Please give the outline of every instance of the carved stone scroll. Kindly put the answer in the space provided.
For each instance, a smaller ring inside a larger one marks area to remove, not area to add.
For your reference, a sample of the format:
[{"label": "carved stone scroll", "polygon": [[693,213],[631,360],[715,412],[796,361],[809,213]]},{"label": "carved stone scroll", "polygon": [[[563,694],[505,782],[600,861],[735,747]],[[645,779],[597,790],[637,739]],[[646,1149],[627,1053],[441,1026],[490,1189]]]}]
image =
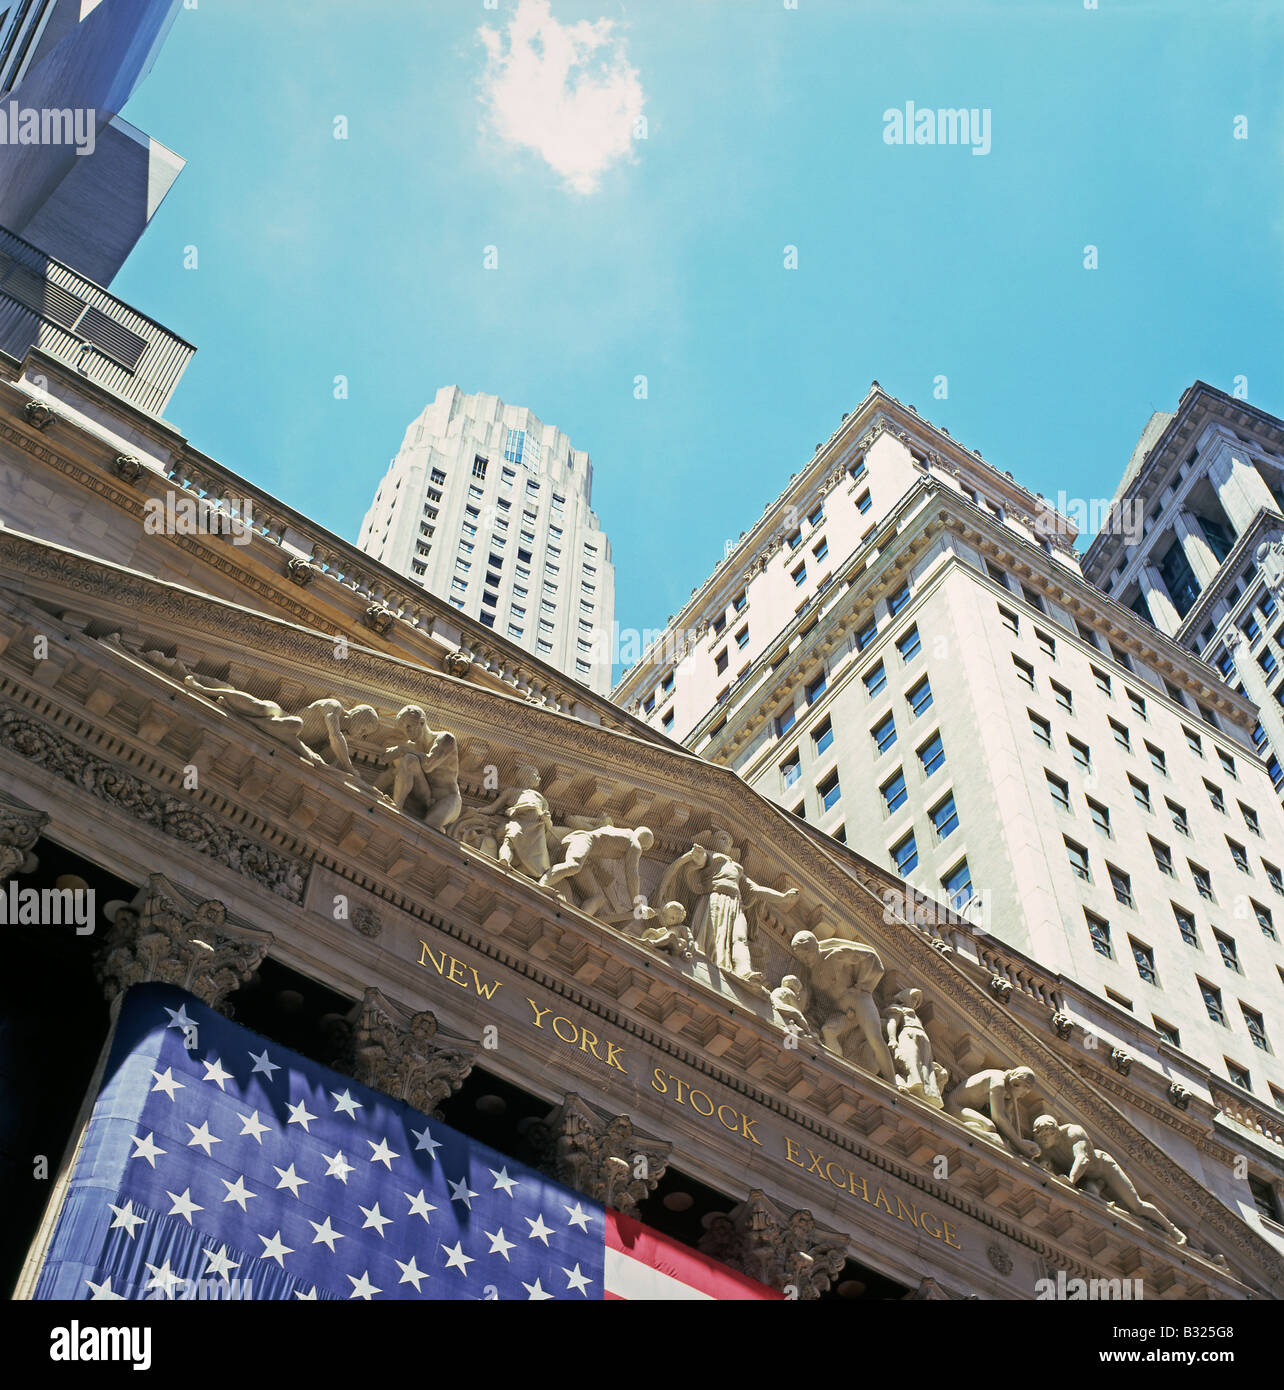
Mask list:
[{"label": "carved stone scroll", "polygon": [[752,1190],[746,1199],[729,1213],[714,1213],[703,1217],[705,1232],[698,1243],[700,1251],[733,1267],[764,1284],[803,1300],[814,1300],[827,1290],[846,1264],[846,1240],[838,1233],[818,1226],[810,1210],[798,1210],[791,1213],[771,1202],[761,1190]]},{"label": "carved stone scroll", "polygon": [[0,878],[9,878],[20,870],[30,872],[36,865],[32,850],[49,820],[50,816],[0,792]]}]

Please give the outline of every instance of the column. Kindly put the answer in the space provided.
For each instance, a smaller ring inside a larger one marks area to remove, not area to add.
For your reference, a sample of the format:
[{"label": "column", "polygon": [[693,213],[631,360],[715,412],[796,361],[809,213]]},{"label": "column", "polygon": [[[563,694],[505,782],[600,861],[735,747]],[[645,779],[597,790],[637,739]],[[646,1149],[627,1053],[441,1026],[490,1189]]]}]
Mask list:
[{"label": "column", "polygon": [[1262,508],[1277,509],[1275,499],[1254,463],[1246,457],[1241,446],[1223,438],[1218,441],[1208,472],[1209,480],[1216,489],[1219,500],[1236,535],[1242,535]]},{"label": "column", "polygon": [[1183,548],[1187,560],[1202,589],[1215,577],[1219,564],[1200,527],[1197,519],[1190,512],[1180,511],[1175,520],[1175,532]]},{"label": "column", "polygon": [[1154,624],[1160,631],[1170,636],[1176,633],[1182,621],[1160,572],[1156,566],[1146,565],[1141,568],[1138,576],[1142,593]]}]

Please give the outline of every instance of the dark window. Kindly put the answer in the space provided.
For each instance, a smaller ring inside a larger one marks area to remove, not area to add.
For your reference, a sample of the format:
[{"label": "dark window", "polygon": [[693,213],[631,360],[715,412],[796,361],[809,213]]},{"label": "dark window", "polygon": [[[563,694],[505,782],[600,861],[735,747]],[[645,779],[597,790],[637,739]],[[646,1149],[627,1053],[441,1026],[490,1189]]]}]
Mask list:
[{"label": "dark window", "polygon": [[1183,940],[1187,944],[1195,947],[1199,945],[1194,915],[1173,903],[1174,916]]},{"label": "dark window", "polygon": [[883,663],[881,661],[863,676],[863,682],[869,697],[874,698],[884,689],[886,682],[886,676]]},{"label": "dark window", "polygon": [[1085,910],[1085,917],[1094,949],[1100,954],[1108,958],[1113,958],[1113,951],[1110,936],[1110,927],[1107,921]]},{"label": "dark window", "polygon": [[918,749],[918,756],[926,776],[930,776],[944,764],[945,760],[941,735],[938,733],[925,744]]},{"label": "dark window", "polygon": [[888,813],[895,812],[907,799],[906,783],[903,770],[898,770],[896,774],[883,785],[881,789]]},{"label": "dark window", "polygon": [[896,741],[896,730],[893,717],[891,713],[870,732],[880,754],[885,753]]},{"label": "dark window", "polygon": [[1128,939],[1139,976],[1148,983],[1156,987],[1159,983],[1152,949],[1130,938]]}]

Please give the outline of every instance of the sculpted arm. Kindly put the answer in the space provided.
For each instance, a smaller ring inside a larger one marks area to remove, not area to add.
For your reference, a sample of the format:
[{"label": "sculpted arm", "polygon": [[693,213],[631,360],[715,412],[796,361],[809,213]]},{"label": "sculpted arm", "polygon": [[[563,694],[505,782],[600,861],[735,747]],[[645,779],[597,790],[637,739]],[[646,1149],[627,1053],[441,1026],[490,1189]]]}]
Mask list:
[{"label": "sculpted arm", "polygon": [[788,910],[799,896],[799,889],[793,888],[781,891],[756,883],[745,872],[742,879],[746,895],[756,900],[767,902]]},{"label": "sculpted arm", "polygon": [[325,708],[323,716],[329,744],[339,766],[349,773],[354,771],[346,737],[342,729],[341,710],[331,705]]},{"label": "sculpted arm", "polygon": [[1094,1156],[1094,1152],[1087,1135],[1082,1129],[1075,1127],[1071,1133],[1077,1136],[1072,1143],[1074,1158],[1068,1174],[1068,1180],[1072,1186],[1076,1185]]},{"label": "sculpted arm", "polygon": [[1039,1151],[1037,1145],[1021,1137],[1017,1125],[1017,1114],[1015,1104],[1004,1077],[1001,1073],[991,1081],[989,1095],[990,1116],[995,1126],[1014,1151],[1031,1158],[1036,1157]]}]

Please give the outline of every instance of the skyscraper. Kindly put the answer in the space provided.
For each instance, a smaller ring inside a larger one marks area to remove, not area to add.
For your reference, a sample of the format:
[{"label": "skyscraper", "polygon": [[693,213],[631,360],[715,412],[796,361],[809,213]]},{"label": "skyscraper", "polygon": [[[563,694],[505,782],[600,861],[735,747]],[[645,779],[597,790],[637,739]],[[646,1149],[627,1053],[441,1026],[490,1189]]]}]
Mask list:
[{"label": "skyscraper", "polygon": [[[1214,1077],[1284,1109],[1284,1071],[1271,1038],[1283,1036],[1284,817],[1253,739],[1259,710],[1184,646],[1097,589],[1079,569],[1073,522],[875,385],[615,689],[616,699],[809,823],[902,875],[912,888],[971,917],[978,931],[1093,991],[1100,1004],[1081,1003],[1084,1024],[1130,1054],[1147,1053],[1165,1070],[1177,1046]],[[893,916],[924,913],[912,896],[887,906]]]},{"label": "skyscraper", "polygon": [[1269,414],[1198,381],[1183,393],[1177,411],[1153,414],[1136,447],[1113,500],[1116,515],[1144,517],[1144,534],[1129,544],[1119,527],[1108,527],[1093,540],[1084,557],[1084,573],[1107,594],[1137,611],[1164,633],[1211,664],[1259,708],[1253,738],[1278,792],[1284,797],[1284,645],[1282,638],[1284,502],[1284,425]]},{"label": "skyscraper", "polygon": [[530,410],[447,385],[410,425],[362,523],[358,544],[366,552],[600,694],[610,688],[610,640],[614,608],[614,571],[609,543],[591,506],[592,466],[587,453],[573,449],[563,431],[539,421]]}]

